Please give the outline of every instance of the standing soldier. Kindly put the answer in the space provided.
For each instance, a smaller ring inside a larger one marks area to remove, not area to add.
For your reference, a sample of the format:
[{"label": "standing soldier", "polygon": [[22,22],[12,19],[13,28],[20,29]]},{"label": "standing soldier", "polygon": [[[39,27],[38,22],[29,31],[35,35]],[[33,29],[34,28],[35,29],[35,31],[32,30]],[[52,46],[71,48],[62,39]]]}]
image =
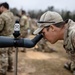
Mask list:
[{"label": "standing soldier", "polygon": [[31,24],[32,26],[32,21],[29,14],[27,14],[27,27],[28,25],[27,30],[27,39],[31,33],[32,28]]},{"label": "standing soldier", "polygon": [[[21,32],[21,37],[23,38],[27,37],[27,30],[29,26],[27,26],[27,19],[26,12],[23,10],[22,10],[20,22]],[[22,51],[23,52],[25,52],[26,51],[24,47]]]},{"label": "standing soldier", "polygon": [[[0,16],[0,35],[3,36],[10,36],[12,34],[13,28],[14,22],[15,24],[13,13],[12,14],[9,10],[9,6],[7,2],[3,2],[5,3],[1,3],[0,6],[0,11],[2,14]],[[0,51],[0,75],[6,75],[7,70],[10,71],[12,70],[12,66],[13,64],[11,54],[12,54],[12,50],[9,49],[11,48],[1,48]]]}]

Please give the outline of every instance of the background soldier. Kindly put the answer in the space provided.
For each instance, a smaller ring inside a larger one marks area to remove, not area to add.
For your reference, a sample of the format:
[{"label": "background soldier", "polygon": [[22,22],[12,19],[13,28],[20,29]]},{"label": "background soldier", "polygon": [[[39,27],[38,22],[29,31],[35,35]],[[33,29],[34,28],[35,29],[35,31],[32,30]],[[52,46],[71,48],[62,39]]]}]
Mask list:
[{"label": "background soldier", "polygon": [[28,25],[27,32],[27,39],[31,33],[32,29],[32,20],[29,14],[27,14],[27,27]]},{"label": "background soldier", "polygon": [[[27,18],[26,13],[23,9],[21,13],[20,25],[21,31],[21,36],[22,38],[26,38],[27,36],[27,31],[29,27],[29,25],[27,23]],[[26,51],[24,47],[23,50],[20,51],[24,52]]]},{"label": "background soldier", "polygon": [[[0,11],[2,14],[0,16],[0,35],[3,36],[10,36],[13,32],[12,33],[13,29],[13,26],[15,22],[14,19],[13,12],[12,14],[9,10],[9,6],[8,3],[4,2],[5,3],[1,3],[0,6]],[[6,75],[7,70],[10,71],[12,70],[12,64],[13,66],[12,58],[11,53],[12,55],[12,50],[9,48],[5,49],[7,48],[4,48],[0,49],[0,75]]]}]

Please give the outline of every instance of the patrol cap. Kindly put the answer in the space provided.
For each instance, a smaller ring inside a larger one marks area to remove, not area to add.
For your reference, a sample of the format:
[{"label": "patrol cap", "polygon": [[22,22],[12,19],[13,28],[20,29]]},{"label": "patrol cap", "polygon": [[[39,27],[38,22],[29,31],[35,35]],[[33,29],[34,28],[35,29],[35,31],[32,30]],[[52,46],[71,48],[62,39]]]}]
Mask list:
[{"label": "patrol cap", "polygon": [[58,22],[58,24],[63,22],[63,20],[60,14],[56,12],[48,11],[43,14],[38,22],[38,27],[39,25],[38,29],[36,29],[33,33],[33,34],[37,34],[41,32],[44,27],[49,26],[53,24],[57,24]]}]

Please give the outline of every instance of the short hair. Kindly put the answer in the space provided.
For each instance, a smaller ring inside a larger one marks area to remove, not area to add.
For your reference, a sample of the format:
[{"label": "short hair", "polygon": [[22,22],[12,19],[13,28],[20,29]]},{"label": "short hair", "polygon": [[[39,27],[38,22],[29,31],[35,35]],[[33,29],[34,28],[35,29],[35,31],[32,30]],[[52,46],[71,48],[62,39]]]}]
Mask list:
[{"label": "short hair", "polygon": [[0,2],[0,6],[1,8],[1,4]]},{"label": "short hair", "polygon": [[9,9],[9,4],[6,2],[2,3],[0,3],[0,7],[3,6],[7,9]]},{"label": "short hair", "polygon": [[22,14],[26,14],[26,11],[22,10]]}]

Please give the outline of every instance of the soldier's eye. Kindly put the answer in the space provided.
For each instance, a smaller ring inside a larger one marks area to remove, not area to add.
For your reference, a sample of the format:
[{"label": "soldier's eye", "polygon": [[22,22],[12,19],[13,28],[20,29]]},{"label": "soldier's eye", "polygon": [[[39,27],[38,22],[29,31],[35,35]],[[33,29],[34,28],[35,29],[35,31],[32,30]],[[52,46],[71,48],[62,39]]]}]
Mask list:
[{"label": "soldier's eye", "polygon": [[47,31],[49,31],[49,27],[51,26],[47,26],[45,27]]},{"label": "soldier's eye", "polygon": [[47,29],[47,31],[49,31],[49,27],[45,29]]}]

